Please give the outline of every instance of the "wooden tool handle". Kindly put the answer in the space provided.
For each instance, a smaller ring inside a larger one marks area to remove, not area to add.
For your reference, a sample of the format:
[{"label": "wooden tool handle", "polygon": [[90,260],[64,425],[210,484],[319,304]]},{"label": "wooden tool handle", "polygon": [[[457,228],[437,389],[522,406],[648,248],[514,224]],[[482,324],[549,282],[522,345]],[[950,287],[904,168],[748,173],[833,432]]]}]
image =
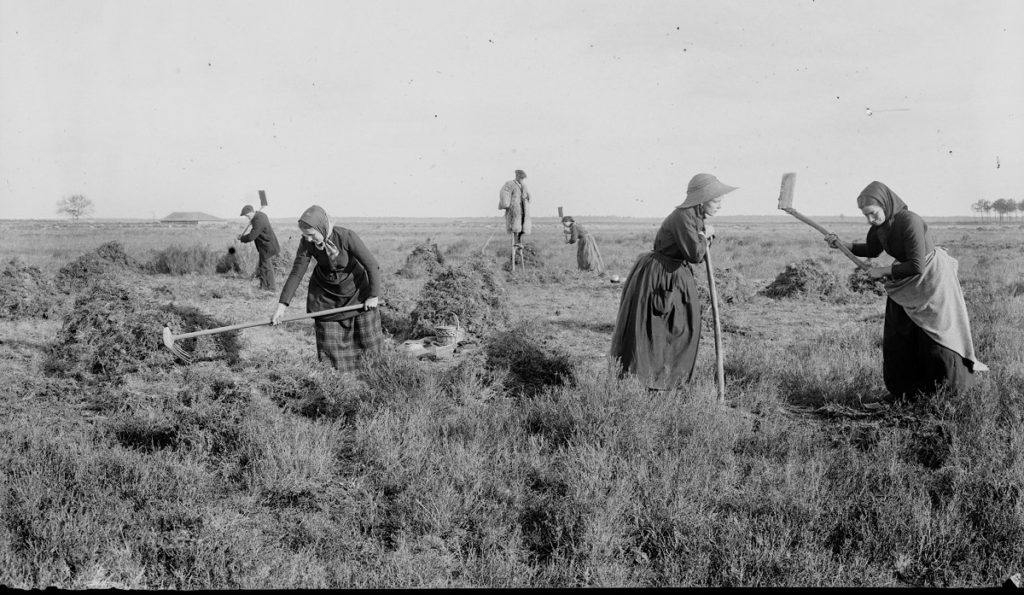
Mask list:
[{"label": "wooden tool handle", "polygon": [[[271,325],[272,321],[259,321],[257,322],[250,322],[181,334],[172,336],[173,340],[189,338],[206,335],[215,334],[259,326]],[[289,322],[303,319],[361,309],[365,306],[363,303],[299,315],[280,319],[279,323]]]},{"label": "wooden tool handle", "polygon": [[[790,208],[783,208],[784,211],[811,226],[826,236],[832,233],[811,219],[803,215],[794,209]],[[872,267],[852,253],[844,244],[840,243],[839,248],[846,256],[860,268],[866,271]]]},{"label": "wooden tool handle", "polygon": [[721,328],[717,291],[711,260],[710,243],[705,251],[705,262],[708,279],[708,285],[712,308],[716,361],[716,381],[719,402],[724,402],[725,396],[724,359],[722,348]]}]

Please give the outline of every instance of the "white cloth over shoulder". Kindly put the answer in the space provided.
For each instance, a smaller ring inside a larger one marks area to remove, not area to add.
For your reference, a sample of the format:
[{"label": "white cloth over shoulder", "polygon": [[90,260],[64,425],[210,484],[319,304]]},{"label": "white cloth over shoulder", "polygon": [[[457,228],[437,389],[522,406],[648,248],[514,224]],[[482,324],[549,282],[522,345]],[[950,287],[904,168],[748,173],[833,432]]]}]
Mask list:
[{"label": "white cloth over shoulder", "polygon": [[902,279],[885,282],[885,289],[891,299],[904,308],[908,316],[936,343],[953,351],[971,362],[971,371],[987,371],[988,367],[977,359],[974,349],[966,305],[958,277],[958,261],[937,246],[925,260],[922,273]]}]

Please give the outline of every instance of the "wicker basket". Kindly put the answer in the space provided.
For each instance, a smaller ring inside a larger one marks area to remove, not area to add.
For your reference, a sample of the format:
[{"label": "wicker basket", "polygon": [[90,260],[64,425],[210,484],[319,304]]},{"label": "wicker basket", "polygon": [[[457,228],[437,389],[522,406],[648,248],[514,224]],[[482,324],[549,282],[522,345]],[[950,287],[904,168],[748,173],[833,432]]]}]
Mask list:
[{"label": "wicker basket", "polygon": [[458,316],[453,314],[454,325],[439,325],[435,327],[436,343],[443,346],[456,343],[461,339],[463,335]]}]

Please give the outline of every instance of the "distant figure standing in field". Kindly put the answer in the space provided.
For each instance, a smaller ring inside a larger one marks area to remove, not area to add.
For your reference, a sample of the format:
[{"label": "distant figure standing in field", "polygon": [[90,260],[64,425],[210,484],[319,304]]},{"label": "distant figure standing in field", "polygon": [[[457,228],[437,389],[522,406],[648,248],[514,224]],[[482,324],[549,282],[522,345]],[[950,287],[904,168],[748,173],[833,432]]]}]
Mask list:
[{"label": "distant figure standing in field", "polygon": [[601,274],[604,270],[604,264],[597,245],[596,239],[580,224],[570,216],[565,216],[561,219],[564,229],[566,243],[571,244],[577,243],[577,266],[580,271],[595,271]]},{"label": "distant figure standing in field", "polygon": [[701,330],[701,306],[691,266],[702,262],[714,233],[713,226],[704,221],[719,210],[723,196],[737,188],[722,183],[713,175],[702,173],[694,176],[688,184],[685,200],[666,217],[654,239],[653,250],[640,256],[624,282],[612,343],[610,355],[621,367],[620,374],[635,373],[653,390],[670,390],[691,379],[695,365]]},{"label": "distant figure standing in field", "polygon": [[909,210],[903,201],[882,182],[873,181],[859,194],[857,204],[871,226],[864,243],[842,243],[834,233],[824,239],[833,249],[845,244],[856,256],[873,258],[879,256],[883,250],[897,261],[890,266],[870,268],[868,275],[875,279],[884,279],[887,296],[883,334],[883,379],[890,396],[887,400],[933,394],[944,384],[958,393],[975,381],[974,372],[989,369],[975,355],[967,309],[958,277],[958,261],[935,245],[927,225],[920,216]]},{"label": "distant figure standing in field", "polygon": [[278,241],[266,214],[260,211],[256,211],[252,205],[245,205],[242,210],[240,216],[246,216],[250,221],[251,231],[238,237],[241,243],[254,242],[259,256],[256,275],[259,279],[259,289],[271,291],[275,290],[274,265],[274,260],[280,249]]},{"label": "distant figure standing in field", "polygon": [[499,210],[505,210],[506,229],[508,233],[512,234],[513,249],[522,245],[522,236],[531,233],[532,229],[530,214],[530,195],[523,181],[527,176],[523,170],[515,170],[515,179],[506,182],[502,187],[499,194]]},{"label": "distant figure standing in field", "polygon": [[328,360],[340,373],[354,373],[358,370],[359,360],[365,353],[377,351],[385,344],[378,307],[381,288],[380,267],[373,255],[354,231],[333,225],[329,216],[320,206],[312,205],[299,217],[298,226],[302,235],[291,270],[280,296],[278,306],[271,319],[272,324],[278,324],[308,268],[311,260],[315,261],[314,271],[309,280],[306,307],[308,313],[343,307],[363,303],[365,308],[314,318],[314,323],[318,360]]}]

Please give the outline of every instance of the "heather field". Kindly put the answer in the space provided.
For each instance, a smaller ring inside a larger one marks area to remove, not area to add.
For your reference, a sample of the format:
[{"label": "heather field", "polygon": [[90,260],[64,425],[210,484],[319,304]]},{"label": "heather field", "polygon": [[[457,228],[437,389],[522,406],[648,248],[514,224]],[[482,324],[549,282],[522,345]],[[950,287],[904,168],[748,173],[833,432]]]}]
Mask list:
[{"label": "heather field", "polygon": [[[938,244],[958,259],[977,349],[991,369],[970,392],[866,411],[859,399],[883,392],[880,347],[885,299],[811,228],[789,217],[719,218],[713,253],[721,305],[727,400],[717,403],[709,304],[694,383],[682,391],[657,395],[611,373],[606,358],[621,289],[609,276],[625,277],[635,258],[649,247],[660,220],[579,217],[597,239],[608,273],[581,273],[554,217],[535,219],[527,268],[507,272],[508,242],[500,219],[342,219],[377,255],[385,274],[382,316],[390,343],[354,383],[317,364],[310,320],[181,342],[197,359],[186,366],[161,345],[164,323],[177,333],[263,319],[272,314],[278,295],[256,289],[254,248],[231,242],[243,226],[237,220],[207,227],[169,227],[142,221],[0,221],[0,584],[11,587],[144,589],[661,586],[994,586],[1024,565],[1024,225],[965,219],[929,221]],[[454,320],[466,334],[453,352],[418,358],[402,346]],[[299,237],[290,218],[273,221],[287,257],[277,271],[280,288]],[[867,226],[859,217],[819,221],[849,241],[862,239]],[[241,273],[224,266],[229,247],[236,247]],[[302,311],[304,283],[288,314]]]}]

